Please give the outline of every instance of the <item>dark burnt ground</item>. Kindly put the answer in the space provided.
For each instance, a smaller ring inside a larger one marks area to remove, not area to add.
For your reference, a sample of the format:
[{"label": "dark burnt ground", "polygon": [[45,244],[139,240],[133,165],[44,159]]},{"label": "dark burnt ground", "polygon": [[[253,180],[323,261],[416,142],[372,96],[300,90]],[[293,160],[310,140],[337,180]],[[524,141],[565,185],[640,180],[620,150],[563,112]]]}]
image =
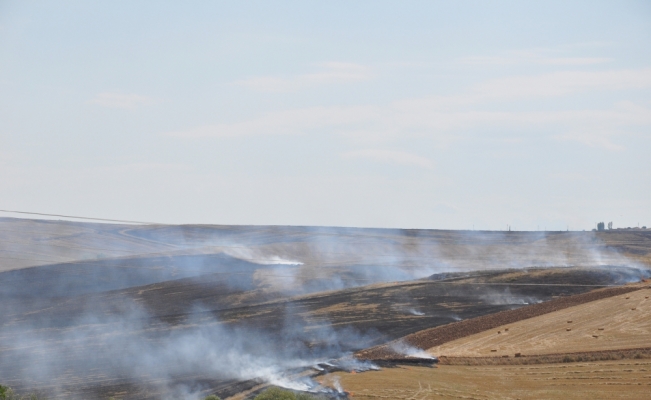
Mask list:
[{"label": "dark burnt ground", "polygon": [[[530,303],[542,302],[561,296],[567,296],[592,290],[596,287],[580,285],[609,285],[618,280],[606,273],[593,279],[591,283],[583,283],[581,279],[586,272],[569,269],[546,275],[554,280],[562,278],[563,284],[545,285],[545,276],[507,271],[499,271],[485,274],[481,277],[467,278],[449,279],[445,281],[423,280],[392,284],[371,286],[294,298],[290,300],[250,306],[211,310],[221,320],[237,321],[248,326],[276,329],[288,309],[294,315],[301,316],[308,326],[330,323],[354,328],[361,332],[375,331],[381,335],[378,340],[400,337],[427,327],[436,326],[449,323],[459,319],[466,319],[499,311],[517,308]],[[185,316],[168,314],[159,317],[171,323],[181,322]],[[512,282],[498,283],[501,277],[512,279],[513,274],[521,275]],[[252,313],[256,318],[247,318]]]},{"label": "dark burnt ground", "polygon": [[101,260],[82,261],[26,268],[0,273],[0,295],[4,299],[15,297],[22,300],[34,298],[52,298],[102,292],[203,275],[211,273],[239,273],[222,276],[225,283],[244,290],[250,290],[253,286],[250,279],[240,279],[243,274],[264,267],[259,264],[255,264],[223,254],[200,255],[146,256],[117,258]]},{"label": "dark burnt ground", "polygon": [[[232,380],[218,380],[213,377],[202,375],[181,377],[175,381],[175,385],[169,385],[149,379],[142,379],[136,382],[128,379],[100,379],[83,381],[71,376],[68,382],[60,385],[41,385],[38,393],[44,394],[49,399],[55,398],[68,399],[108,399],[112,397],[119,399],[135,399],[158,400],[165,398],[187,399],[189,393],[197,395],[199,399],[218,392],[221,399],[249,390],[263,382],[255,380],[244,381]],[[21,392],[26,392],[30,390],[30,385],[24,385],[17,383],[9,386]],[[4,385],[11,382],[4,380]]]},{"label": "dark burnt ground", "polygon": [[551,284],[560,285],[564,284],[573,285],[594,285],[599,286],[620,285],[650,277],[651,273],[648,269],[639,269],[614,265],[605,265],[607,266],[580,268],[582,267],[563,267],[559,268],[541,267],[535,267],[524,269],[517,269],[497,271],[478,271],[455,273],[442,273],[431,275],[429,279],[439,281],[466,283],[477,282],[481,283],[512,284]]},{"label": "dark burnt ground", "polygon": [[[382,284],[278,300],[261,290],[246,292],[226,285],[219,273],[101,293],[56,298],[40,311],[31,309],[27,312],[16,313],[4,320],[1,343],[12,343],[25,333],[18,328],[33,327],[34,332],[47,332],[47,338],[54,343],[72,332],[86,332],[86,336],[66,353],[60,367],[55,370],[53,378],[41,386],[22,380],[21,375],[28,376],[27,366],[17,362],[7,362],[32,351],[35,357],[48,356],[35,347],[15,352],[5,346],[0,351],[0,374],[6,384],[27,389],[31,385],[52,390],[53,384],[62,387],[62,398],[74,393],[88,399],[112,396],[128,399],[158,398],[179,385],[218,393],[223,397],[236,393],[256,384],[197,374],[175,377],[171,388],[160,378],[141,371],[142,375],[125,376],[114,369],[107,371],[105,366],[114,364],[113,359],[121,357],[113,347],[109,352],[102,346],[107,332],[124,338],[125,344],[143,336],[147,342],[159,343],[172,335],[220,326],[256,337],[262,337],[276,353],[321,358],[336,357],[346,351],[355,351],[405,336],[429,328],[518,308],[532,303],[584,293],[596,287],[587,285],[613,285],[637,273],[631,269],[598,269],[558,268],[523,271],[510,270],[440,276],[422,280],[390,284]],[[116,322],[126,315],[131,326],[115,330]],[[135,305],[145,310],[144,314],[130,315]],[[92,329],[88,330],[90,314],[92,318]],[[295,329],[290,333],[286,330],[289,325]],[[338,339],[332,344],[335,333]]]}]

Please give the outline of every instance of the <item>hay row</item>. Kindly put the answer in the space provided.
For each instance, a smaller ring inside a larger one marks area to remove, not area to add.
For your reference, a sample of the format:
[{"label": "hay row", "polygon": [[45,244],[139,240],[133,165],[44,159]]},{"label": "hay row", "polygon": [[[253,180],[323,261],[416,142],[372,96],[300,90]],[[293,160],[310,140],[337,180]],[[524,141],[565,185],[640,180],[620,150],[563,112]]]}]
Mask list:
[{"label": "hay row", "polygon": [[400,342],[421,349],[428,349],[452,341],[504,325],[509,324],[594,301],[615,296],[650,287],[631,286],[627,286],[599,289],[581,294],[558,298],[542,303],[526,306],[512,310],[508,310],[423,330],[406,336],[396,341],[359,351],[355,355],[358,359],[371,360],[396,359],[403,356],[391,349],[391,343]]}]

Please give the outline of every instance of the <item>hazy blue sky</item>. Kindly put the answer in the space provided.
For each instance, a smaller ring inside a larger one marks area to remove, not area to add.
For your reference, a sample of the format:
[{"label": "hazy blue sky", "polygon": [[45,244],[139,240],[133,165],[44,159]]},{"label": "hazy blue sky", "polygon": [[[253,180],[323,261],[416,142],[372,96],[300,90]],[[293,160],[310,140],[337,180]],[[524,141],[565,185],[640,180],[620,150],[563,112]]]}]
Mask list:
[{"label": "hazy blue sky", "polygon": [[167,1],[0,1],[0,208],[112,218],[179,223],[326,225],[421,228],[488,229],[591,229],[597,221],[614,221],[614,227],[651,225],[651,1],[448,1],[291,1]]}]

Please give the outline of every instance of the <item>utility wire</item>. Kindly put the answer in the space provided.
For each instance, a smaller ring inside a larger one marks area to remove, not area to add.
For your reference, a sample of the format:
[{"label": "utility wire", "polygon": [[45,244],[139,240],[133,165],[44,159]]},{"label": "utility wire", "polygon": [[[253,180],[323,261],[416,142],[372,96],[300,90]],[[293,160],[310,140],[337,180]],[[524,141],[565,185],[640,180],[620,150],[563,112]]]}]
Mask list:
[{"label": "utility wire", "polygon": [[130,223],[135,224],[158,225],[164,225],[164,224],[152,222],[135,221],[110,219],[100,218],[87,217],[75,216],[64,215],[43,213],[30,212],[10,210],[0,210],[0,212],[13,213],[44,216],[59,217],[78,219],[111,222]]},{"label": "utility wire", "polygon": [[[506,233],[505,231],[478,230],[480,231],[469,230],[465,231],[461,230],[457,230],[408,228],[371,228],[353,227],[319,226],[315,227],[298,225],[286,225],[285,227],[290,229],[295,228],[301,228],[305,227],[318,229],[322,228],[327,229],[336,229],[344,231],[349,230],[385,230],[388,232],[384,235],[364,235],[365,237],[389,239],[396,236],[388,231],[423,231],[433,233],[453,233],[466,234],[471,231],[474,236],[478,233],[493,233],[497,234]],[[176,224],[169,224],[157,222],[150,222],[99,218],[75,216],[10,210],[0,210],[0,212],[45,216],[70,218],[88,220],[136,224],[155,225],[169,225],[173,226]],[[313,232],[321,236],[335,236],[340,238],[351,236],[345,233]],[[401,237],[407,238],[426,239],[435,239],[436,235],[410,236],[402,235]],[[276,225],[232,225],[236,227],[271,227]],[[517,233],[534,234],[538,235],[539,231],[520,231]],[[542,231],[552,233],[564,233],[567,231]],[[411,245],[409,242],[404,244]],[[577,233],[578,231],[571,233]]]}]

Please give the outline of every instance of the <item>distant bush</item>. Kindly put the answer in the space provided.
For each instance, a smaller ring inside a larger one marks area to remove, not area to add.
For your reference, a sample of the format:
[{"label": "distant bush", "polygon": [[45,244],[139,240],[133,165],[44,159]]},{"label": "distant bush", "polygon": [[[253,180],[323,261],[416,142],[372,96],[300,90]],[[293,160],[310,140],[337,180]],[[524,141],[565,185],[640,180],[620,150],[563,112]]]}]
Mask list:
[{"label": "distant bush", "polygon": [[274,387],[273,387],[266,390],[259,395],[254,398],[254,400],[296,400],[296,396],[293,392]]},{"label": "distant bush", "polygon": [[204,398],[204,400],[222,400],[219,397],[213,394],[214,395],[210,395]]},{"label": "distant bush", "polygon": [[45,400],[48,398],[42,395],[33,393],[29,394],[20,395],[14,392],[14,390],[7,386],[0,385],[0,400]]},{"label": "distant bush", "polygon": [[274,387],[266,390],[254,398],[254,400],[318,400],[323,398],[309,394],[305,393],[295,393],[291,391]]}]

